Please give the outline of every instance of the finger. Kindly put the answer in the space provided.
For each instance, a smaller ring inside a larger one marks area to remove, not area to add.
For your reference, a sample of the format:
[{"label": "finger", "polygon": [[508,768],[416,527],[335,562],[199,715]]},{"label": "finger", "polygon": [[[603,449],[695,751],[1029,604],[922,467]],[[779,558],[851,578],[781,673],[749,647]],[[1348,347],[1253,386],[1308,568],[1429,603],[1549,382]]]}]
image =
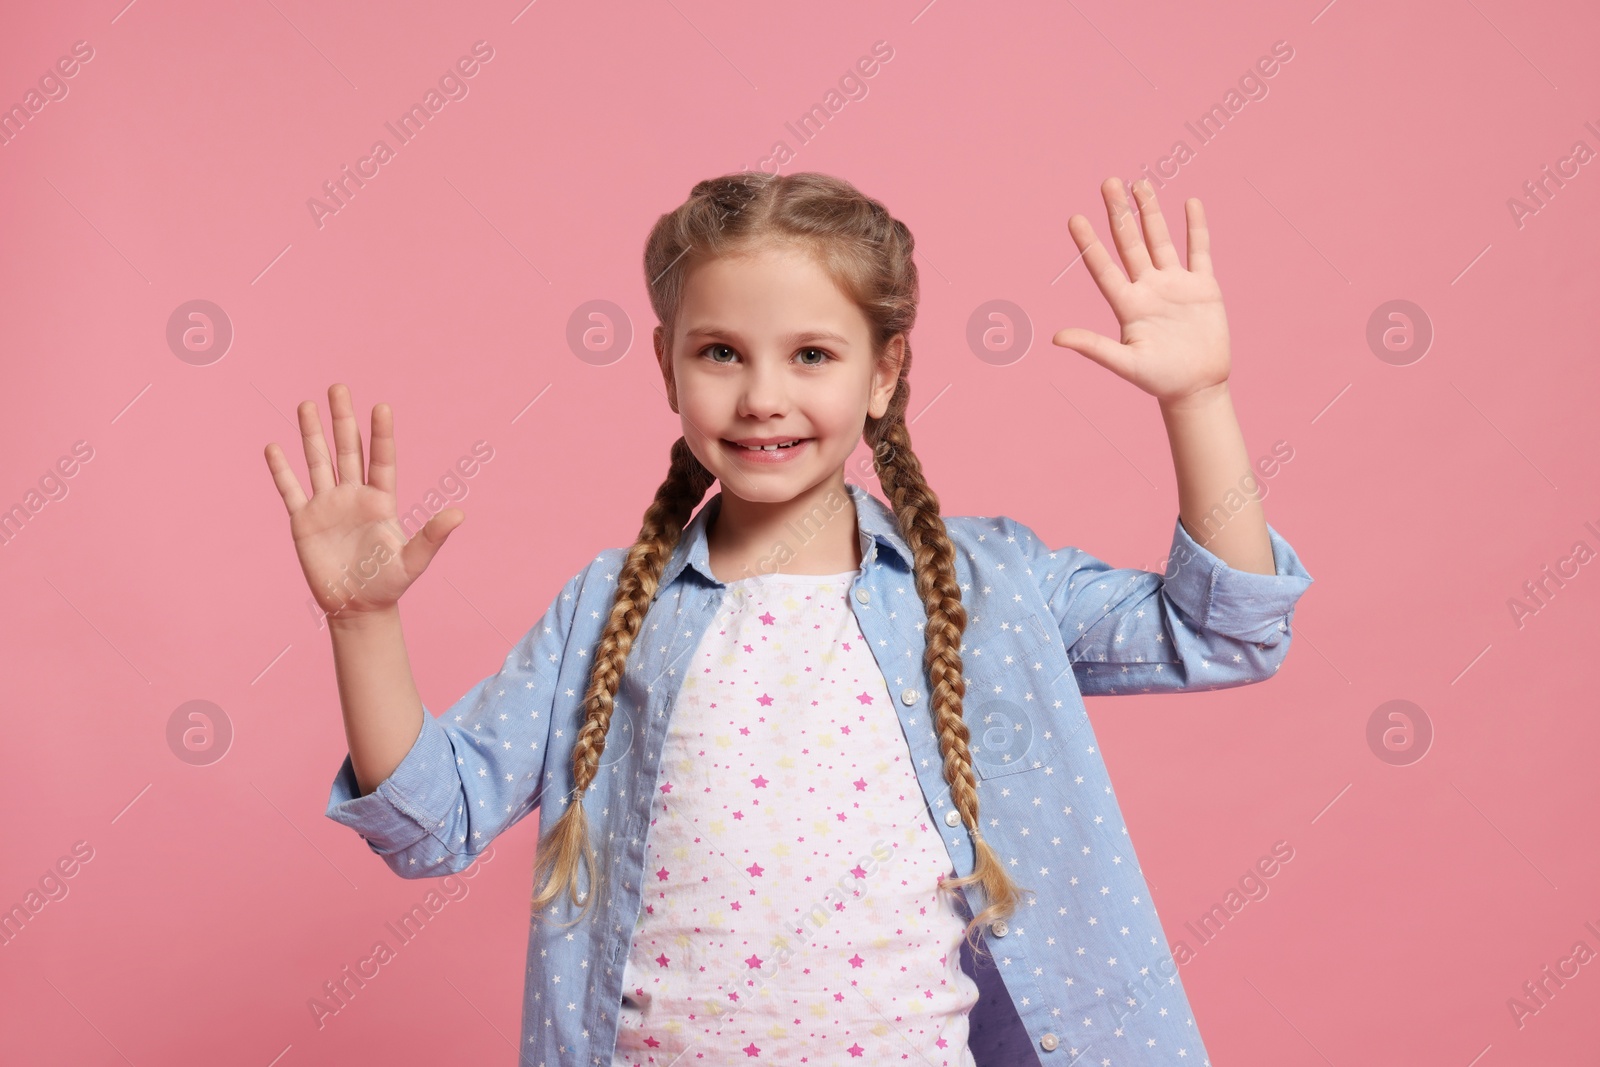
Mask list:
[{"label": "finger", "polygon": [[349,389],[341,383],[336,383],[329,388],[329,402],[337,452],[337,467],[340,484],[350,483],[361,485],[365,480],[361,438]]},{"label": "finger", "polygon": [[371,444],[371,455],[368,471],[368,484],[392,495],[396,492],[396,453],[393,432],[393,418],[391,408],[386,404],[374,405],[372,413]]},{"label": "finger", "polygon": [[1079,328],[1066,328],[1056,332],[1051,343],[1076,351],[1121,377],[1126,377],[1130,364],[1126,346],[1103,335]]},{"label": "finger", "polygon": [[453,531],[464,522],[464,513],[458,508],[451,508],[432,517],[401,549],[400,558],[407,574],[418,575],[426,568]]},{"label": "finger", "polygon": [[1131,206],[1128,202],[1126,192],[1120,179],[1113,177],[1106,180],[1101,189],[1106,205],[1114,242],[1119,251],[1128,276],[1133,281],[1137,281],[1152,265]]},{"label": "finger", "polygon": [[1187,222],[1188,270],[1213,276],[1213,266],[1210,254],[1209,233],[1201,203],[1198,198],[1189,198],[1185,203]]},{"label": "finger", "polygon": [[1179,266],[1180,262],[1163,215],[1159,206],[1153,185],[1145,178],[1135,184],[1134,190],[1139,206],[1146,245],[1154,266],[1159,269]]},{"label": "finger", "polygon": [[305,456],[314,494],[331,489],[335,484],[334,474],[318,413],[314,401],[305,401],[297,408]]},{"label": "finger", "polygon": [[293,471],[287,462],[280,448],[274,443],[269,443],[265,450],[265,458],[281,497],[291,517],[305,505],[307,499]]},{"label": "finger", "polygon": [[1129,284],[1122,272],[1103,245],[1098,239],[1091,223],[1083,215],[1075,215],[1068,219],[1068,228],[1080,250],[1087,269],[1099,289],[1114,309],[1118,306]]}]

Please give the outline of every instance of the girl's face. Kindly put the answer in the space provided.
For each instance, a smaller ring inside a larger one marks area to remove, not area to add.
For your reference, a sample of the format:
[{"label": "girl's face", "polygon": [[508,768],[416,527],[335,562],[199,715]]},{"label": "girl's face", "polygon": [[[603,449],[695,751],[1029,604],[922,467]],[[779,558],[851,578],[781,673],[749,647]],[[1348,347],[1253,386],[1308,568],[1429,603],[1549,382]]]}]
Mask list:
[{"label": "girl's face", "polygon": [[[662,327],[655,328],[655,344],[672,409],[682,417],[684,437],[695,455],[733,495],[754,502],[785,502],[839,475],[862,436],[866,418],[883,416],[897,381],[901,338],[890,341],[889,358],[874,365],[868,320],[808,252],[791,245],[705,262],[691,271],[669,349]],[[775,451],[753,451],[743,446],[798,443]]]}]

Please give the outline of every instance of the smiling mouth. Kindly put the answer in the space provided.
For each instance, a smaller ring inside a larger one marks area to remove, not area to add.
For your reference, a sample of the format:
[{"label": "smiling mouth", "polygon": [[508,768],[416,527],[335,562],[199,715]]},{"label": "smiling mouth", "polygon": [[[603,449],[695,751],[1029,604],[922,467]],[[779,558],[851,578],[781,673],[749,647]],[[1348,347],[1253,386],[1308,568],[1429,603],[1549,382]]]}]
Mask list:
[{"label": "smiling mouth", "polygon": [[724,443],[732,447],[752,452],[771,451],[784,451],[806,442],[810,438],[800,438],[786,443],[758,446],[743,445],[724,439]]}]

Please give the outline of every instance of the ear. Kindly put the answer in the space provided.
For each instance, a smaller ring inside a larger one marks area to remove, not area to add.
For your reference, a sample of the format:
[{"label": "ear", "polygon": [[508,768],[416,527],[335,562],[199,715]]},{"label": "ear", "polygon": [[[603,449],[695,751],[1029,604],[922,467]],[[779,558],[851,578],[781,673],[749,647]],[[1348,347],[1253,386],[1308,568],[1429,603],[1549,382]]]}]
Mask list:
[{"label": "ear", "polygon": [[900,333],[891,338],[887,345],[885,357],[874,368],[868,413],[874,418],[883,418],[897,385],[905,353],[905,335]]},{"label": "ear", "polygon": [[675,413],[679,412],[670,353],[667,349],[663,326],[658,325],[653,332],[653,342],[658,362],[663,376],[670,408]]}]

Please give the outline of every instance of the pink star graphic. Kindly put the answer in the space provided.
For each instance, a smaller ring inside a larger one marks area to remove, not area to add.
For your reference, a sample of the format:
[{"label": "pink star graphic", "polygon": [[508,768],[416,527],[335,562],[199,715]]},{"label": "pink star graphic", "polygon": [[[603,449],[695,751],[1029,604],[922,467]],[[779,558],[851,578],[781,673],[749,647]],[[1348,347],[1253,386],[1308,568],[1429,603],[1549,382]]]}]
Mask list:
[{"label": "pink star graphic", "polygon": [[857,866],[851,869],[851,873],[858,879],[864,879],[867,877],[867,873],[858,862]]},{"label": "pink star graphic", "polygon": [[657,872],[658,880],[665,881],[669,879],[669,871],[664,867]]},{"label": "pink star graphic", "polygon": [[752,877],[757,877],[763,875],[764,871],[758,863],[754,863],[745,869]]},{"label": "pink star graphic", "polygon": [[773,625],[775,621],[775,617],[770,612],[766,612],[761,616],[757,617],[766,625]]},{"label": "pink star graphic", "polygon": [[764,694],[762,696],[757,698],[757,702],[763,706],[769,706],[773,703],[773,699],[770,695]]},{"label": "pink star graphic", "polygon": [[660,791],[663,793],[670,793],[672,788],[671,783],[669,782],[660,787]]},{"label": "pink star graphic", "polygon": [[851,964],[852,967],[858,969],[862,967],[864,963],[864,959],[857,953],[847,961]]},{"label": "pink star graphic", "polygon": [[765,779],[763,775],[758,775],[758,776],[750,780],[756,788],[765,788],[767,785],[769,780]]},{"label": "pink star graphic", "polygon": [[748,727],[740,727],[739,731],[741,735],[748,735],[750,731]]},{"label": "pink star graphic", "polygon": [[644,1040],[648,1047],[653,1048],[658,1048],[660,1044],[659,1040],[652,1037],[649,1037]]},{"label": "pink star graphic", "polygon": [[865,791],[867,784],[864,778],[858,778],[853,784],[858,791]]},{"label": "pink star graphic", "polygon": [[744,960],[751,969],[759,968],[762,964],[762,960],[757,955],[753,954]]},{"label": "pink star graphic", "polygon": [[864,1054],[864,1050],[858,1043],[854,1043],[845,1051],[849,1052],[852,1057],[859,1057]]},{"label": "pink star graphic", "polygon": [[663,954],[657,957],[655,961],[662,967],[667,967],[670,961],[670,959]]},{"label": "pink star graphic", "polygon": [[873,697],[868,693],[864,692],[859,694],[856,699],[862,704],[873,704]]},{"label": "pink star graphic", "polygon": [[747,1055],[749,1057],[759,1057],[760,1051],[758,1047],[753,1042],[742,1049]]},{"label": "pink star graphic", "polygon": [[742,820],[744,816],[742,812],[736,811],[732,813],[734,818],[737,820]]}]

